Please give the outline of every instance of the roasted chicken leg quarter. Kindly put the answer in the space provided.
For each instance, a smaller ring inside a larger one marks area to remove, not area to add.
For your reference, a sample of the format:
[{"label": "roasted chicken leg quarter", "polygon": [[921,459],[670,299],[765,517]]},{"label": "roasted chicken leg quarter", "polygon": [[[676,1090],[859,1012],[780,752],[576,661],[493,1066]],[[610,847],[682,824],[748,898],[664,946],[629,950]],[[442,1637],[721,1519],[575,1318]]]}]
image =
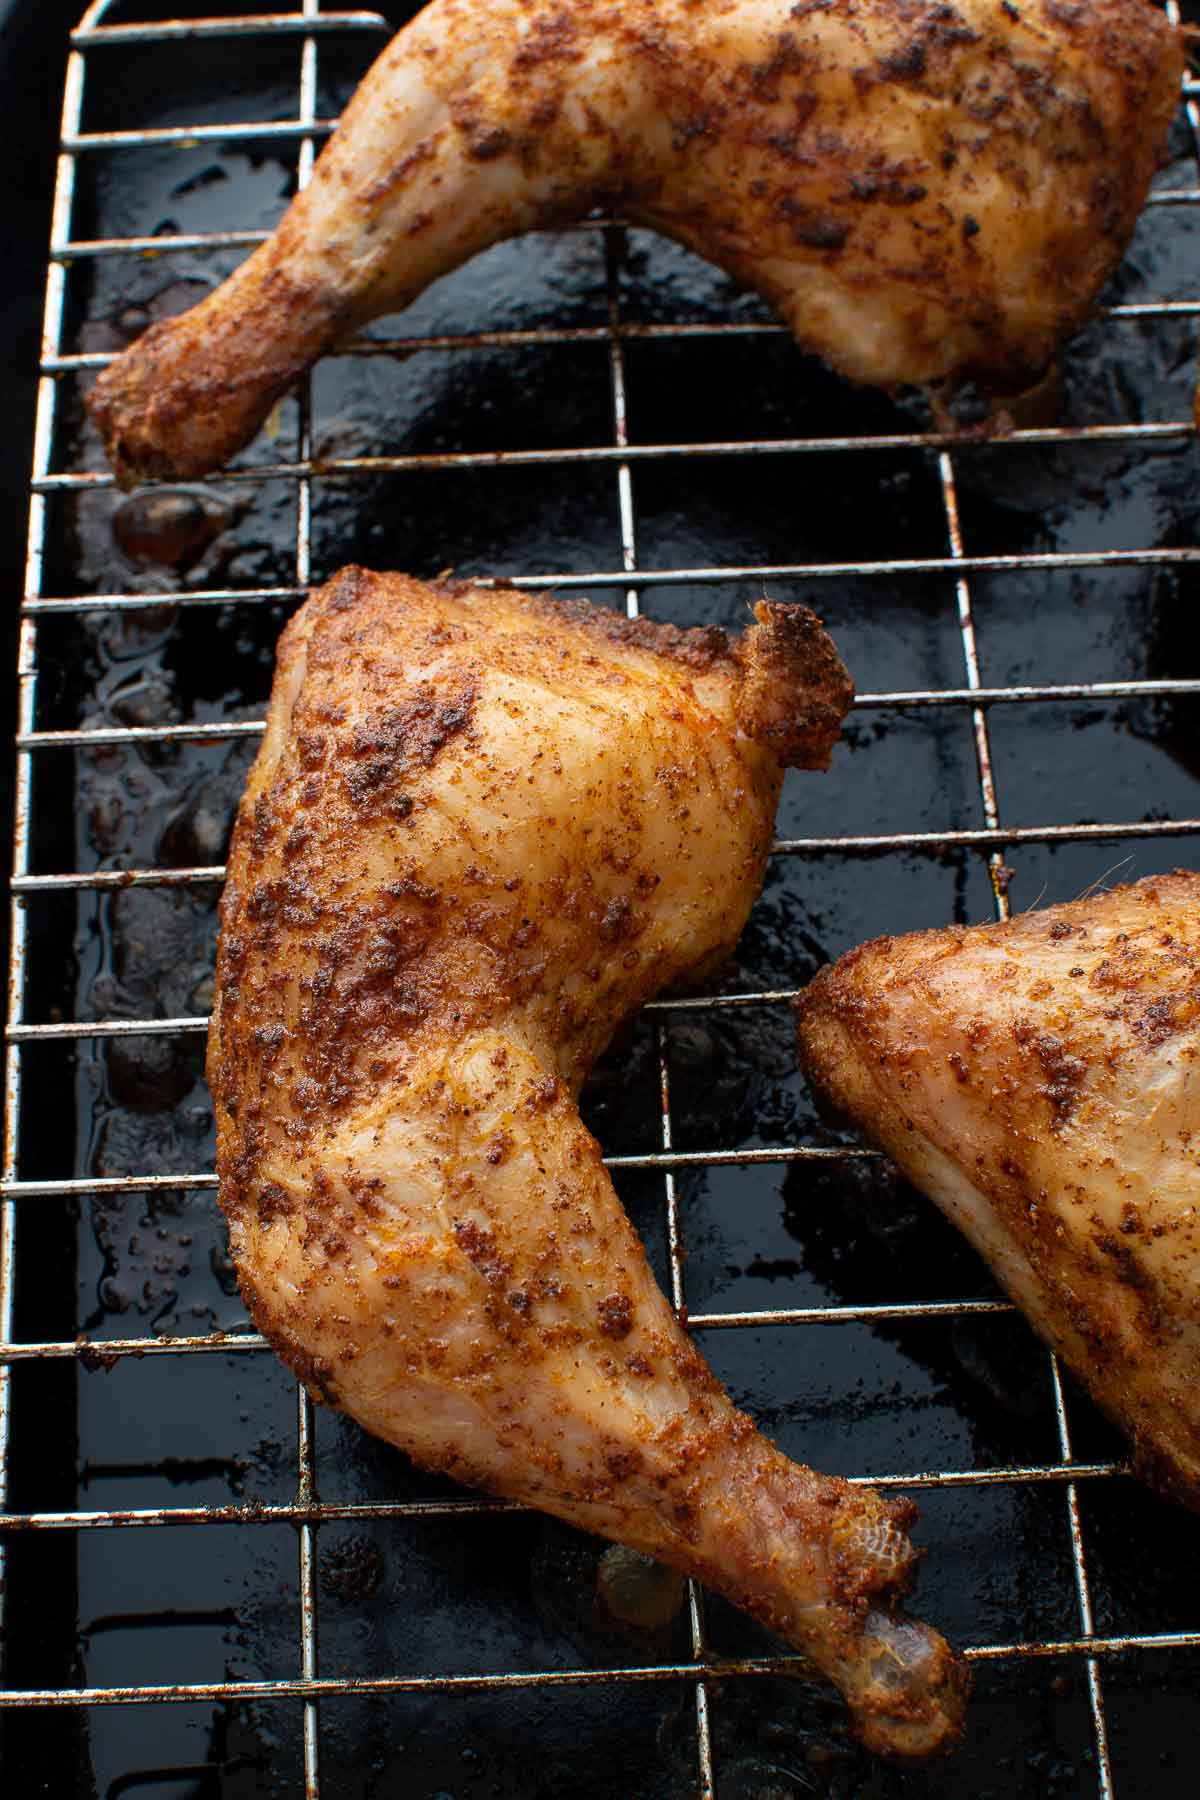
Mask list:
[{"label": "roasted chicken leg quarter", "polygon": [[969,1237],[1029,1319],[1133,1441],[1136,1466],[1154,1485],[1200,1510],[1200,875],[1178,871],[995,925],[932,931],[869,943],[821,973],[797,1005],[800,1057],[816,1089],[890,1156]]},{"label": "roasted chicken leg quarter", "polygon": [[536,1506],[698,1575],[801,1649],[841,1687],[863,1739],[878,1749],[919,1756],[955,1738],[966,1693],[962,1667],[937,1634],[902,1617],[895,1602],[912,1567],[911,1506],[792,1465],[731,1406],[659,1291],[575,1103],[583,1077],[619,1022],[665,984],[700,980],[730,953],[761,884],[784,763],[824,766],[852,690],[822,627],[807,610],[763,602],[745,639],[626,620],[605,610],[348,570],[309,601],[283,635],[265,739],[241,805],[228,867],[208,1068],[217,1111],[220,1192],[244,1295],[258,1325],[313,1390],[428,1467]]},{"label": "roasted chicken leg quarter", "polygon": [[800,342],[858,383],[935,384],[966,375],[1008,391],[1032,382],[1083,318],[1127,244],[1179,94],[1183,42],[1155,0],[954,0],[435,0],[395,37],[364,80],[308,185],[270,239],[212,295],[179,319],[156,324],[98,379],[88,402],[119,481],[192,477],[221,466],[254,435],[276,401],[316,358],[375,316],[404,307],[432,281],[497,240],[574,221],[600,205],[658,229],[709,258],[774,305]]}]

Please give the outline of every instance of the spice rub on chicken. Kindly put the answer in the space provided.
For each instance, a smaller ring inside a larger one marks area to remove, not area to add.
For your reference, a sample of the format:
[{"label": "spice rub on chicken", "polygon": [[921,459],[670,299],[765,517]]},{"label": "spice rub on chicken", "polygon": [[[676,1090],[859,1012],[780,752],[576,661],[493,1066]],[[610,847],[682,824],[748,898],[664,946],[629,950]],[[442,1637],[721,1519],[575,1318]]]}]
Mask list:
[{"label": "spice rub on chicken", "polygon": [[229,860],[208,1068],[217,1111],[220,1191],[242,1288],[255,1321],[313,1390],[428,1467],[543,1509],[697,1575],[803,1651],[841,1688],[864,1740],[896,1754],[925,1755],[957,1735],[965,1696],[964,1670],[942,1639],[897,1610],[915,1555],[906,1533],[914,1508],[791,1464],[732,1407],[660,1292],[576,1105],[582,1079],[620,1021],[663,986],[701,978],[731,952],[762,881],[784,762],[824,767],[853,689],[830,641],[808,611],[762,601],[744,638],[625,619],[603,609],[347,570],[311,599],[283,634],[265,739],[242,802]]},{"label": "spice rub on chicken", "polygon": [[1200,1510],[1200,874],[1177,871],[993,925],[930,931],[868,943],[820,973],[796,1007],[801,1061],[816,1089],[890,1156],[969,1237],[1034,1326],[1132,1440],[1138,1471],[1162,1490]]},{"label": "spice rub on chicken", "polygon": [[773,304],[800,344],[858,383],[935,385],[968,375],[1005,392],[1030,384],[1081,322],[1126,248],[1179,96],[1183,41],[1154,0],[801,0],[433,0],[388,46],[364,80],[312,176],[273,235],[224,284],[183,317],[154,325],[99,377],[88,402],[119,482],[191,478],[221,466],[255,434],[280,396],[314,360],[373,318],[405,307],[432,281],[499,239],[571,223],[599,205],[663,232],[705,256]]}]

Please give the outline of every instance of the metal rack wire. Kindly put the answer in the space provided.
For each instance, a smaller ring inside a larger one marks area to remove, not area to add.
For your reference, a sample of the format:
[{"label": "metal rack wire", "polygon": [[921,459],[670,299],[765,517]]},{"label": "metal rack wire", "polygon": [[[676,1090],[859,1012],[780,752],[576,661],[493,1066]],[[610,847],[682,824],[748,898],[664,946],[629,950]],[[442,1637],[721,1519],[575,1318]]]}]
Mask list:
[{"label": "metal rack wire", "polygon": [[[617,589],[634,617],[647,590],[684,583],[940,574],[952,577],[964,676],[960,687],[862,694],[859,709],[965,708],[971,721],[982,829],[780,840],[781,857],[960,848],[988,859],[997,917],[1008,910],[1002,855],[1023,845],[1200,834],[1200,819],[1006,827],[999,812],[989,729],[992,708],[1084,700],[1200,695],[1200,679],[988,687],[981,679],[971,579],[994,571],[1178,566],[1200,561],[1193,547],[989,556],[969,554],[960,524],[954,437],[937,433],[647,444],[629,442],[625,350],[635,340],[771,334],[782,328],[760,323],[635,325],[621,319],[617,225],[598,220],[605,244],[608,321],[598,327],[363,339],[349,348],[359,355],[594,343],[608,347],[613,441],[570,449],[314,459],[305,384],[295,457],[230,471],[225,479],[258,483],[285,477],[295,488],[295,584],[257,589],[209,588],[182,593],[55,596],[43,591],[48,497],[111,485],[109,476],[54,469],[60,380],[104,365],[105,355],[62,350],[68,264],[135,251],[226,250],[260,243],[261,231],[83,240],[71,236],[78,160],[97,150],[200,141],[285,140],[298,143],[300,184],[310,177],[318,142],[336,123],[316,116],[319,44],[333,33],[385,31],[385,21],[371,12],[323,10],[321,0],[303,0],[298,12],[140,24],[108,24],[115,0],[94,0],[73,36],[67,70],[45,313],[19,675],[12,925],[0,1218],[0,1559],[9,1533],[158,1528],[190,1524],[288,1523],[298,1531],[297,1673],[285,1680],[0,1691],[0,1706],[33,1708],[294,1697],[302,1700],[305,1800],[321,1794],[319,1698],[341,1693],[466,1692],[484,1689],[688,1681],[694,1686],[698,1795],[715,1800],[710,1680],[774,1674],[796,1665],[784,1656],[713,1661],[700,1592],[689,1587],[691,1661],[645,1666],[476,1675],[330,1679],[319,1676],[315,1540],[322,1522],[477,1515],[520,1508],[478,1497],[382,1504],[322,1502],[317,1494],[311,1400],[297,1387],[298,1486],[288,1504],[16,1513],[7,1510],[12,1369],[29,1361],[265,1351],[256,1333],[15,1343],[13,1323],[19,1210],[51,1198],[215,1187],[213,1173],[23,1180],[19,1144],[23,1050],[26,1044],[136,1035],[203,1033],[203,1017],[49,1023],[25,1018],[27,908],[53,892],[212,884],[224,874],[218,866],[45,874],[32,871],[30,801],[34,758],[48,749],[236,739],[262,730],[258,722],[69,730],[40,730],[36,710],[39,621],[49,615],[175,607],[253,606],[299,599],[309,586],[313,483],[371,474],[520,465],[609,465],[615,477],[621,538],[613,567],[578,574],[513,571],[522,588]],[[855,455],[864,451],[925,451],[935,460],[946,536],[945,555],[882,560],[641,569],[634,477],[642,464],[713,457]],[[300,40],[297,116],[285,121],[94,133],[82,131],[86,60],[134,45],[250,35]],[[689,1313],[677,1171],[723,1163],[848,1161],[870,1152],[791,1145],[758,1149],[681,1151],[674,1144],[668,1052],[669,1022],[677,1013],[785,1005],[793,994],[777,989],[656,1002],[652,1008],[661,1104],[659,1150],[609,1158],[609,1167],[662,1172],[672,1303],[692,1328],[721,1329],[856,1321],[935,1320],[1010,1313],[1008,1303],[990,1300]],[[1096,1635],[1079,1485],[1119,1477],[1122,1463],[1075,1461],[1068,1409],[1056,1362],[1050,1361],[1059,1459],[1013,1467],[899,1472],[871,1479],[874,1486],[912,1490],[1011,1484],[1061,1487],[1080,1628],[1073,1638],[969,1646],[975,1662],[1078,1655],[1086,1667],[1099,1795],[1114,1795],[1101,1664],[1110,1657],[1200,1646],[1200,1631]],[[1194,432],[1191,419],[1015,431],[996,445],[1178,442]],[[1109,318],[1200,317],[1200,300],[1111,306]],[[1200,84],[1187,81],[1183,100],[1200,165]],[[1200,205],[1200,186],[1156,191],[1151,206]]]}]

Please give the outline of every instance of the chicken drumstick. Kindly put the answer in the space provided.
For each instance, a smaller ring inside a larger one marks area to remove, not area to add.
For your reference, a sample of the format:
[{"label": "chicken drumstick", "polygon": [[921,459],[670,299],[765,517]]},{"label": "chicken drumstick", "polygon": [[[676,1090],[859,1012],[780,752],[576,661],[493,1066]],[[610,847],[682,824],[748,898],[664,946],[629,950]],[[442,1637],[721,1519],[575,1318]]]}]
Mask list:
[{"label": "chicken drumstick", "polygon": [[858,1123],[969,1237],[1029,1319],[1133,1441],[1136,1466],[1154,1485],[1200,1510],[1200,931],[1200,875],[1180,871],[991,925],[930,931],[870,942],[821,973],[797,1005],[800,1055],[812,1083],[839,1112]]},{"label": "chicken drumstick", "polygon": [[559,226],[605,204],[692,247],[772,302],[800,342],[858,383],[933,384],[968,374],[1008,391],[1033,381],[1081,320],[1123,252],[1151,178],[1182,75],[1181,39],[1152,0],[1020,0],[855,0],[434,0],[392,42],[366,76],[312,177],[272,237],[214,293],[181,318],[156,324],[99,377],[88,403],[119,481],[195,477],[222,465],[257,432],[277,398],[323,353],[375,316],[404,307],[432,281],[496,240]]},{"label": "chicken drumstick", "polygon": [[701,977],[731,951],[761,883],[784,763],[824,767],[853,690],[832,645],[807,609],[762,603],[745,639],[625,620],[603,610],[348,570],[310,600],[283,636],[265,739],[239,810],[225,895],[208,1073],[217,1108],[220,1191],[244,1294],[256,1322],[310,1387],[426,1466],[544,1509],[699,1576],[800,1648],[838,1684],[866,1743],[897,1754],[925,1755],[956,1737],[965,1697],[964,1669],[938,1635],[896,1610],[915,1557],[905,1533],[914,1508],[792,1464],[734,1410],[660,1293],[575,1103],[584,1075],[619,1023],[663,985]]}]

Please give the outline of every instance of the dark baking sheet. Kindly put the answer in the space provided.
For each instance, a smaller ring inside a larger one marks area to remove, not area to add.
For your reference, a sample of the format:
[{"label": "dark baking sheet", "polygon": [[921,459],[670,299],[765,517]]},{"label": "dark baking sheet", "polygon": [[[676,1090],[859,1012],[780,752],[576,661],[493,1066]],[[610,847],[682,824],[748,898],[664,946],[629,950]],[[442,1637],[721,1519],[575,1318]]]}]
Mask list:
[{"label": "dark baking sheet", "polygon": [[[327,1524],[319,1532],[321,1672],[329,1675],[547,1670],[690,1658],[685,1620],[654,1634],[619,1627],[595,1606],[596,1543],[538,1517]],[[1046,1358],[1019,1319],[968,1318],[879,1326],[832,1324],[704,1332],[703,1348],[736,1397],[791,1454],[852,1475],[1017,1466],[1058,1460]],[[10,1543],[7,1683],[19,1687],[287,1677],[298,1672],[296,1535],[286,1525],[14,1533]],[[290,1501],[296,1493],[295,1388],[270,1355],[218,1354],[15,1366],[12,1509],[87,1509]],[[693,1690],[686,1684],[329,1700],[320,1712],[324,1789],[339,1798],[683,1800],[697,1792]],[[993,1296],[990,1277],[929,1206],[876,1165],[688,1170],[679,1177],[689,1307],[704,1312]],[[901,1775],[856,1752],[828,1695],[800,1680],[729,1680],[711,1694],[719,1800],[836,1796],[1076,1796],[1096,1783],[1084,1663],[1077,1658],[981,1665],[967,1746],[952,1763]],[[945,555],[947,530],[931,451],[651,462],[633,471],[640,558],[644,568]],[[313,483],[313,575],[353,559],[419,574],[583,572],[620,566],[613,468],[562,466]],[[196,1334],[243,1322],[212,1194],[174,1192],[22,1203],[18,1241],[17,1340]],[[613,441],[607,348],[598,344],[326,361],[314,379],[314,441],[329,453],[572,446]],[[198,1800],[301,1792],[299,1701],[103,1708],[6,1716],[6,1754],[27,1792]],[[285,604],[42,617],[39,728],[260,716]],[[1188,437],[1145,445],[962,447],[956,457],[968,554],[1195,544],[1196,444]],[[28,1047],[21,1176],[181,1173],[210,1165],[213,1126],[196,1036]],[[1194,571],[1151,567],[981,575],[972,580],[984,684],[1200,676]],[[989,714],[1001,817],[1009,825],[1200,816],[1196,702],[1135,700],[999,707]],[[36,871],[219,862],[251,746],[176,744],[37,756]],[[30,906],[29,1020],[170,1017],[207,1010],[215,928],[215,889],[44,896]],[[1080,1630],[1063,1488],[1046,1483],[945,1490],[924,1496],[918,1609],[971,1644],[1071,1638]],[[778,857],[726,983],[729,989],[800,986],[821,961],[878,932],[991,916],[986,862],[974,851]],[[846,387],[777,338],[629,344],[630,431],[635,443],[910,430],[915,412]],[[174,496],[177,532],[212,539],[186,570],[130,558],[139,519],[109,491],[51,502],[48,595],[293,584],[296,510],[292,485],[215,482]],[[958,830],[983,825],[969,712],[934,707],[856,714],[830,776],[790,781],[779,824],[783,836]],[[689,1150],[829,1140],[795,1071],[785,1007],[677,1017],[668,1032],[676,1146]],[[293,189],[294,146],[204,146],[91,154],[81,162],[77,237],[271,225]],[[84,129],[293,115],[300,46],[245,42],[91,56]],[[1200,1597],[1193,1521],[1119,1478],[1082,1485],[1083,1523],[1098,1631],[1197,1629]],[[818,606],[863,691],[964,685],[953,581],[942,575],[773,583],[772,592]],[[428,293],[403,319],[412,334],[605,323],[605,261],[599,230],[501,246]],[[1089,325],[1066,359],[1064,423],[1189,417],[1193,377],[1193,320]],[[1195,1653],[1155,1651],[1103,1664],[1117,1793],[1186,1793],[1198,1723]],[[116,348],[137,321],[179,307],[240,253],[81,261],[69,273],[67,348]],[[635,231],[620,245],[621,316],[637,322],[767,318],[759,305],[682,251]],[[1111,841],[1010,851],[1016,908],[1197,859],[1193,839]],[[591,1080],[586,1111],[607,1152],[656,1149],[660,1115],[649,1025],[634,1026]],[[390,1500],[449,1492],[339,1417],[320,1415],[317,1442],[320,1498]],[[1149,212],[1110,298],[1188,299],[1195,294],[1200,206]],[[643,610],[682,622],[741,623],[756,584],[697,582],[647,590]],[[618,1185],[666,1280],[662,1177],[636,1172]],[[322,41],[320,113],[344,102],[375,41]],[[769,1653],[763,1632],[714,1601],[708,1623],[717,1654]],[[101,466],[71,384],[55,467]],[[1085,1400],[1070,1394],[1078,1457],[1120,1454]],[[289,403],[250,461],[291,453],[296,413]],[[1196,185],[1182,114],[1164,184]]]}]

